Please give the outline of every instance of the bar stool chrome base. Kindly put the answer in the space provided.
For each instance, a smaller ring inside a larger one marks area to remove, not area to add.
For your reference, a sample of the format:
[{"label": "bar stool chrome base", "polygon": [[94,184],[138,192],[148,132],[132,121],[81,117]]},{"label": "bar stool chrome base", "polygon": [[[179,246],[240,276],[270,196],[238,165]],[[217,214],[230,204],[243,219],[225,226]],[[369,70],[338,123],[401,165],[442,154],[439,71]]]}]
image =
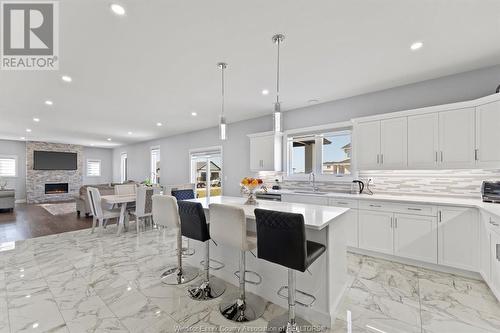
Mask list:
[{"label": "bar stool chrome base", "polygon": [[246,293],[244,302],[239,296],[239,294],[236,294],[223,300],[219,305],[219,309],[222,315],[227,319],[236,322],[247,322],[252,321],[261,317],[265,310],[266,304],[265,300],[258,296],[251,293]]},{"label": "bar stool chrome base", "polygon": [[313,329],[313,325],[309,322],[299,317],[295,317],[295,321],[293,324],[289,322],[288,312],[282,315],[271,320],[268,324],[266,332],[283,333],[288,333],[311,332],[316,332]]},{"label": "bar stool chrome base", "polygon": [[192,285],[188,288],[188,292],[190,299],[197,300],[201,301],[214,299],[220,296],[225,292],[226,286],[224,282],[220,279],[216,277],[212,276],[208,281],[203,281],[198,285]]},{"label": "bar stool chrome base", "polygon": [[193,280],[197,277],[199,273],[199,269],[189,266],[183,266],[181,271],[178,267],[174,267],[164,272],[161,276],[161,281],[168,285],[179,285],[187,283]]}]

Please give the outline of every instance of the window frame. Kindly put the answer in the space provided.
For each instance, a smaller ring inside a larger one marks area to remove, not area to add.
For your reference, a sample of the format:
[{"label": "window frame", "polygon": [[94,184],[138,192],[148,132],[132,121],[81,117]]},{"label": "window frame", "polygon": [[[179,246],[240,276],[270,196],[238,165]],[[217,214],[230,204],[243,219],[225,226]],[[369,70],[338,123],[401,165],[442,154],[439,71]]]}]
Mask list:
[{"label": "window frame", "polygon": [[14,161],[14,175],[1,175],[0,173],[0,178],[17,178],[18,176],[18,166],[19,168],[18,161],[18,156],[16,155],[0,155],[0,159],[13,159]]},{"label": "window frame", "polygon": [[[100,159],[96,159],[90,158],[86,160],[86,177],[101,177],[102,175],[102,162]],[[99,166],[99,174],[97,175],[90,175],[89,172],[89,163],[91,162],[97,162]]]},{"label": "window frame", "polygon": [[[355,157],[353,153],[355,142],[352,121],[330,124],[329,124],[285,131],[283,138],[283,147],[285,147],[283,152],[284,168],[284,180],[297,181],[309,181],[309,174],[295,174],[291,173],[292,161],[291,145],[293,137],[304,137],[311,136],[315,137],[316,142],[314,168],[313,172],[315,175],[317,180],[332,181],[343,181],[350,182],[356,178]],[[340,135],[345,134],[350,134],[351,138],[351,173],[347,175],[323,174],[322,166],[323,162],[323,146],[322,141],[323,137],[335,135],[336,134]]]},{"label": "window frame", "polygon": [[157,176],[155,166],[153,166],[153,153],[154,151],[158,151],[159,160],[158,158],[158,160],[161,164],[161,151],[160,146],[153,146],[151,147],[150,148],[150,177],[152,184],[158,184],[157,179],[160,178],[161,171],[161,167],[160,170],[160,172]]}]

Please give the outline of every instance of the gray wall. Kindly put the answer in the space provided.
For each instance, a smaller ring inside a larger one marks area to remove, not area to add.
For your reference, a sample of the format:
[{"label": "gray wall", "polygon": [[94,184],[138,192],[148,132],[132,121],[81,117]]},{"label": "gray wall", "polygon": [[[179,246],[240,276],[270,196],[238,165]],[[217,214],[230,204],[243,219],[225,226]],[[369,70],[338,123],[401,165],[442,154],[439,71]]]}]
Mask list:
[{"label": "gray wall", "polygon": [[[285,129],[291,129],[343,121],[357,117],[404,110],[473,99],[492,94],[500,81],[500,66],[496,66],[445,77],[321,104],[285,112],[284,118]],[[113,155],[113,181],[119,181],[120,173],[120,152],[128,152],[129,179],[142,181],[149,176],[149,147],[157,145],[161,146],[161,183],[165,185],[190,182],[189,150],[202,147],[223,145],[223,169],[225,177],[224,190],[225,195],[237,195],[239,191],[239,180],[249,174],[249,141],[246,134],[271,130],[271,117],[269,116],[230,124],[228,130],[229,141],[223,143],[218,140],[217,127],[132,145],[115,148]]]},{"label": "gray wall", "polygon": [[[84,165],[83,176],[83,184],[87,184],[108,183],[112,181],[113,175],[113,149],[84,147],[83,152]],[[7,178],[8,183],[8,187],[16,189],[16,200],[22,200],[26,199],[26,143],[23,141],[0,140],[0,155],[15,155],[18,159],[18,176],[15,178]],[[101,177],[86,177],[85,163],[88,158],[101,160]]]},{"label": "gray wall", "polygon": [[[84,163],[83,178],[83,184],[95,184],[110,183],[113,178],[113,149],[98,148],[88,147],[84,147],[83,152]],[[86,166],[87,159],[96,159],[101,161],[101,177],[87,177],[87,173]]]},{"label": "gray wall", "polygon": [[24,141],[18,141],[0,140],[0,155],[10,155],[17,156],[17,177],[13,178],[4,178],[7,180],[9,188],[14,188],[16,191],[16,200],[24,200],[26,197],[26,145]]}]

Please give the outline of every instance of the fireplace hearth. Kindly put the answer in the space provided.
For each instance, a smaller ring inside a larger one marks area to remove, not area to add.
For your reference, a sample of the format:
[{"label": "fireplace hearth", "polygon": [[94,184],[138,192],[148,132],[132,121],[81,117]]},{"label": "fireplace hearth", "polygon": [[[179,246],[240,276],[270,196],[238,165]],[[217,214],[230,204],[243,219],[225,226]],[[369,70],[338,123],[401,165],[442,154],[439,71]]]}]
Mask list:
[{"label": "fireplace hearth", "polygon": [[49,184],[45,184],[45,194],[63,194],[68,193],[69,189],[69,187],[68,183],[51,183]]}]

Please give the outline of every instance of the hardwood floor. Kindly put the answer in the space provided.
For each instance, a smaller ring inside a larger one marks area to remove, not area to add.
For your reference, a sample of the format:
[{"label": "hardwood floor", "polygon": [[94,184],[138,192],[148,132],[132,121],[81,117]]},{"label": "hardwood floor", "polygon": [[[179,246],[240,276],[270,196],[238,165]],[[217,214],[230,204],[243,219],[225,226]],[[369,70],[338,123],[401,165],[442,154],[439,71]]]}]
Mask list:
[{"label": "hardwood floor", "polygon": [[83,229],[92,227],[92,218],[88,218],[84,216],[78,217],[76,212],[62,215],[53,215],[41,207],[35,204],[17,204],[13,212],[5,210],[0,210],[0,243],[25,239]]}]

